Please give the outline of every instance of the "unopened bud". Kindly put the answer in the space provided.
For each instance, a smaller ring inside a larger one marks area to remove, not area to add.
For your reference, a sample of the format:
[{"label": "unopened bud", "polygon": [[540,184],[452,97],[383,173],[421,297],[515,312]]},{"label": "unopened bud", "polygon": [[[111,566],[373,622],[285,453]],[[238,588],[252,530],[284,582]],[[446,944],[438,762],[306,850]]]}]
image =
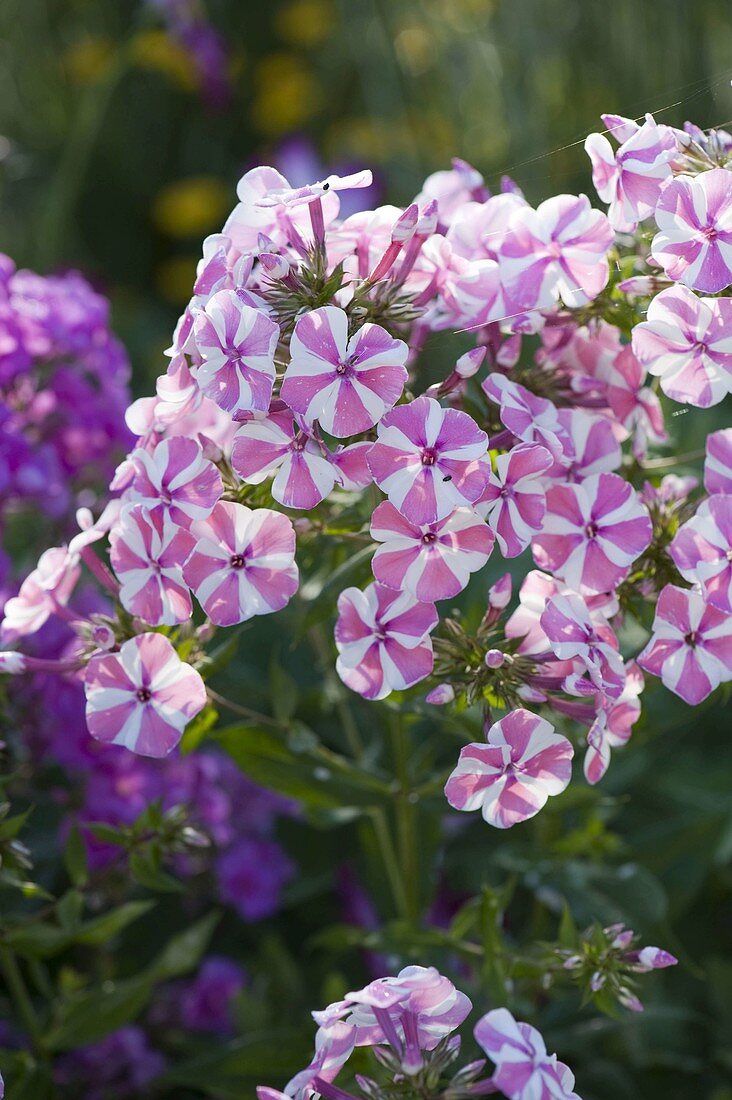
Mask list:
[{"label": "unopened bud", "polygon": [[432,199],[427,202],[420,212],[416,230],[419,235],[425,237],[430,236],[436,231],[438,220],[438,205],[436,200]]},{"label": "unopened bud", "polygon": [[438,685],[429,692],[425,698],[426,702],[433,705],[444,705],[452,702],[455,698],[455,691],[451,684],[447,683],[443,683]]},{"label": "unopened bud", "polygon": [[98,623],[93,626],[90,634],[91,640],[98,649],[109,651],[113,649],[116,644],[116,640],[114,632],[109,625],[102,623]]},{"label": "unopened bud", "polygon": [[214,440],[202,433],[198,433],[198,439],[203,451],[204,457],[215,464],[221,461],[224,456],[223,450]]},{"label": "unopened bud", "polygon": [[490,669],[498,669],[508,662],[508,655],[504,654],[501,650],[495,649],[491,649],[486,652],[484,659],[485,665]]},{"label": "unopened bud", "polygon": [[416,203],[412,203],[403,212],[397,220],[393,228],[391,235],[392,242],[398,242],[402,243],[408,240],[413,236],[417,226],[419,218],[419,209]]},{"label": "unopened bud", "polygon": [[285,257],[268,252],[260,253],[259,260],[260,264],[267,277],[273,280],[283,279],[290,273],[290,263]]},{"label": "unopened bud", "polygon": [[469,379],[475,375],[484,361],[487,351],[486,347],[481,346],[470,350],[459,358],[456,363],[454,369],[461,379]]},{"label": "unopened bud", "polygon": [[23,654],[13,651],[2,651],[0,654],[0,672],[12,675],[16,675],[24,672],[26,668],[26,660]]}]

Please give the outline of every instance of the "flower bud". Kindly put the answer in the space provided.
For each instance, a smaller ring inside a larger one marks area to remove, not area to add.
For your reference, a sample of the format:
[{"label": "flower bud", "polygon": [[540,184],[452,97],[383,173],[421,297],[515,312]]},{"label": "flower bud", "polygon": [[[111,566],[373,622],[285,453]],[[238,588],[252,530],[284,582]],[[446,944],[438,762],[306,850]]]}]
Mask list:
[{"label": "flower bud", "polygon": [[498,649],[491,649],[486,652],[484,659],[485,665],[490,669],[498,669],[508,662],[508,656]]},{"label": "flower bud", "polygon": [[425,702],[435,705],[444,705],[453,701],[455,697],[455,692],[451,684],[447,683],[443,683],[438,685],[429,692],[425,698]]},{"label": "flower bud", "polygon": [[470,350],[458,359],[454,369],[461,379],[467,379],[475,375],[484,361],[487,351],[486,347],[482,346]]},{"label": "flower bud", "polygon": [[0,672],[15,675],[24,672],[26,668],[26,660],[23,654],[13,651],[2,651],[0,654]]}]

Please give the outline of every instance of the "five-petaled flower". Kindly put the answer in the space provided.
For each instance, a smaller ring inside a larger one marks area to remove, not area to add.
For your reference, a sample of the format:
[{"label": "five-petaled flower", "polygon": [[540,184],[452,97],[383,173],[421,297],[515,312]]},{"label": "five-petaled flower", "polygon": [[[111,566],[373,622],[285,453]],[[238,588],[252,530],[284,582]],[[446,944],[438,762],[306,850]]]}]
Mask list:
[{"label": "five-petaled flower", "polygon": [[635,326],[632,337],[633,351],[640,362],[653,375],[659,377],[662,390],[674,400],[705,408],[719,403],[732,389],[732,300],[728,298],[699,298],[685,287],[680,285],[664,290],[653,298],[648,308],[646,320]]},{"label": "five-petaled flower", "polygon": [[693,176],[681,175],[668,182],[661,192],[654,215],[659,229],[652,242],[651,255],[671,279],[704,293],[713,294],[726,289],[732,282],[732,192],[729,169],[715,168]]},{"label": "five-petaled flower", "polygon": [[445,794],[450,805],[461,811],[480,811],[487,822],[499,828],[508,828],[537,814],[544,806],[549,796],[560,794],[567,786],[571,777],[572,744],[564,737],[555,733],[551,723],[520,707],[509,713],[488,730],[486,743],[474,743],[462,748],[457,766],[446,783]]},{"label": "five-petaled flower", "polygon": [[697,705],[719,685],[732,679],[732,621],[729,615],[708,603],[700,593],[668,584],[660,594],[656,608],[651,639],[638,657],[638,664],[646,671],[660,678],[665,686],[691,705]]},{"label": "five-petaled flower", "polygon": [[540,568],[552,571],[578,592],[595,593],[611,591],[626,577],[632,564],[650,545],[652,534],[652,524],[648,512],[629,483],[614,473],[603,473],[589,477],[579,484],[560,484],[552,486],[547,493],[547,510],[541,532],[535,539],[533,545],[534,557]]},{"label": "five-petaled flower", "polygon": [[125,505],[118,521],[110,536],[110,559],[115,572],[121,583],[119,598],[124,608],[151,626],[170,625],[183,622],[191,617],[192,607],[189,590],[183,579],[183,567],[197,541],[190,531],[175,525],[166,511],[162,509],[149,510],[140,504]]},{"label": "five-petaled flower", "polygon": [[266,412],[271,398],[275,374],[274,356],[279,337],[279,327],[266,313],[249,305],[233,290],[222,290],[213,295],[195,319],[194,328],[196,346],[203,362],[192,371],[202,391],[220,407],[234,416],[250,411]]},{"label": "five-petaled flower", "polygon": [[307,313],[296,322],[290,345],[291,358],[281,388],[281,398],[294,412],[302,414],[309,424],[317,420],[325,431],[338,438],[348,437],[364,431],[376,424],[400,397],[407,377],[406,364],[408,348],[405,342],[394,338],[381,326],[369,323],[362,326],[349,338],[347,313],[335,306],[325,306]]},{"label": "five-petaled flower", "polygon": [[487,437],[468,414],[454,409],[443,409],[436,400],[423,396],[408,405],[399,406],[386,415],[379,425],[377,441],[368,453],[367,460],[375,481],[388,496],[392,504],[411,522],[418,525],[434,523],[446,517],[455,507],[475,503],[485,488],[490,467],[487,458]]},{"label": "five-petaled flower", "polygon": [[495,470],[490,473],[487,486],[476,504],[476,510],[485,517],[496,536],[502,553],[507,557],[515,557],[528,546],[533,536],[540,532],[545,512],[545,495],[542,478],[554,463],[553,457],[545,447],[535,444],[520,444],[495,459]]},{"label": "five-petaled flower", "polygon": [[558,1060],[555,1054],[548,1055],[542,1035],[527,1023],[517,1022],[507,1009],[499,1008],[489,1012],[477,1022],[474,1033],[476,1040],[496,1066],[491,1083],[509,1100],[580,1100],[574,1090],[574,1076],[567,1066]]},{"label": "five-petaled flower", "polygon": [[467,585],[470,575],[484,566],[493,550],[494,534],[486,524],[471,508],[457,508],[444,519],[431,524],[417,525],[411,523],[388,501],[383,501],[374,512],[371,524],[371,537],[379,543],[372,562],[373,573],[377,581],[386,587],[407,592],[425,603],[454,597]]},{"label": "five-petaled flower", "polygon": [[118,652],[93,656],[85,672],[86,718],[90,733],[99,741],[123,746],[141,755],[159,757],[167,755],[178,743],[188,722],[202,710],[206,702],[205,686],[199,673],[188,664],[181,661],[169,640],[160,634],[146,632],[123,643]]},{"label": "five-petaled flower", "polygon": [[342,592],[338,601],[339,616],[335,630],[335,640],[339,655],[336,666],[339,675],[348,687],[369,699],[382,699],[394,690],[403,690],[429,675],[434,664],[430,631],[437,625],[438,617],[434,604],[419,602],[407,593],[392,590],[378,584],[371,584],[363,591],[351,587]]},{"label": "five-petaled flower", "polygon": [[282,609],[297,589],[300,575],[294,561],[295,549],[295,533],[291,522],[285,515],[265,508],[252,510],[244,505],[222,501],[217,504],[209,518],[193,528],[198,541],[183,569],[185,582],[194,592],[210,619],[219,626],[227,626],[246,621],[254,616],[268,614]]},{"label": "five-petaled flower", "polygon": [[133,473],[132,481],[125,491],[125,499],[143,503],[148,509],[161,508],[168,512],[173,522],[180,526],[189,527],[193,521],[206,519],[224,490],[218,470],[204,455],[202,448],[196,440],[175,435],[159,442],[152,452],[139,447],[130,455],[130,463]]}]

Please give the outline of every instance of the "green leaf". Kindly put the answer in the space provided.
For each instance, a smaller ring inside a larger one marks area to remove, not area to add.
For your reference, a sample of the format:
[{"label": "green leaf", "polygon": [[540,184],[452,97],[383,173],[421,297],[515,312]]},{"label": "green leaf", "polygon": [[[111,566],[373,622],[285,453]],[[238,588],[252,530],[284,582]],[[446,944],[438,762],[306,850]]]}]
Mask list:
[{"label": "green leaf", "polygon": [[150,972],[156,981],[168,980],[179,976],[195,968],[206,950],[220,917],[215,910],[170,940],[159,957],[151,966]]},{"label": "green leaf", "polygon": [[180,747],[182,755],[186,755],[198,748],[206,737],[216,725],[218,718],[218,711],[212,706],[206,706],[186,728]]},{"label": "green leaf", "polygon": [[317,810],[382,805],[392,797],[391,787],[381,779],[353,765],[348,761],[318,744],[314,749],[307,738],[297,738],[294,743],[303,746],[303,752],[297,752],[278,731],[240,725],[221,730],[215,737],[246,774],[262,785],[297,800],[310,809]]},{"label": "green leaf", "polygon": [[100,946],[105,944],[114,936],[155,907],[156,902],[152,900],[139,900],[128,902],[92,920],[85,922],[75,936],[75,942],[91,946]]},{"label": "green leaf", "polygon": [[134,878],[139,884],[157,892],[178,893],[183,892],[184,888],[180,882],[162,869],[158,855],[146,847],[132,853],[130,857],[130,870]]},{"label": "green leaf", "polygon": [[155,979],[150,973],[144,973],[132,979],[118,982],[105,982],[103,986],[70,995],[60,1002],[46,1040],[47,1047],[54,1051],[66,1050],[98,1040],[111,1032],[135,1019],[146,1005],[153,991]]},{"label": "green leaf", "polygon": [[0,822],[0,842],[5,842],[12,839],[17,836],[25,824],[32,812],[32,807],[25,811],[25,812],[6,818]]},{"label": "green leaf", "polygon": [[84,906],[84,897],[78,890],[71,889],[62,896],[56,907],[56,915],[61,927],[71,932],[75,931],[79,926]]},{"label": "green leaf", "polygon": [[171,939],[157,959],[141,973],[133,978],[119,981],[107,981],[102,986],[71,993],[58,1002],[47,1038],[47,1047],[52,1050],[65,1050],[97,1040],[135,1019],[148,1003],[156,984],[182,975],[196,968],[209,943],[219,916],[215,911]]},{"label": "green leaf", "polygon": [[77,887],[84,887],[88,881],[88,867],[86,846],[79,828],[74,824],[69,834],[64,850],[64,862],[72,884]]}]

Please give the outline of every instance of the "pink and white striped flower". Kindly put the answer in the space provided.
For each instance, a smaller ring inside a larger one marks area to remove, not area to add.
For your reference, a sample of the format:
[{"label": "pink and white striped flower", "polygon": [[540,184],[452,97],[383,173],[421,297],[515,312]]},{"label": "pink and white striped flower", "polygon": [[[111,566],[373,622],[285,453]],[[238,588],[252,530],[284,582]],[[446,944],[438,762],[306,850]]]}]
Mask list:
[{"label": "pink and white striped flower", "polygon": [[435,968],[411,965],[403,968],[397,975],[376,979],[360,990],[349,992],[342,1001],[334,1003],[321,1012],[313,1012],[315,1020],[328,1028],[334,1018],[342,1018],[355,1029],[355,1046],[390,1045],[397,1056],[403,1071],[410,1075],[419,1071],[424,1063],[422,1052],[433,1050],[463,1022],[473,1007],[469,998]]},{"label": "pink and white striped flower", "polygon": [[706,453],[704,468],[704,486],[709,494],[722,493],[732,493],[732,428],[727,428],[708,434],[705,447]]},{"label": "pink and white striped flower", "polygon": [[547,492],[547,510],[542,531],[535,539],[533,547],[534,557],[540,568],[553,572],[578,591],[590,593],[612,591],[627,575],[632,564],[650,544],[652,536],[652,524],[647,510],[640,502],[632,486],[616,474],[604,473],[590,476],[580,484],[563,484],[554,486]]},{"label": "pink and white striped flower", "polygon": [[382,699],[395,690],[403,690],[428,676],[433,666],[433,654],[430,633],[439,620],[434,604],[419,602],[407,593],[401,593],[377,584],[371,584],[363,591],[353,587],[342,592],[338,601],[339,616],[335,630],[335,640],[339,655],[336,666],[339,676],[349,688],[369,699]]},{"label": "pink and white striped flower", "polygon": [[665,686],[691,705],[696,705],[705,699],[719,684],[732,679],[732,620],[729,615],[708,603],[700,593],[668,584],[660,594],[656,609],[651,639],[638,658],[638,664],[646,671],[660,677]]},{"label": "pink and white striped flower", "polygon": [[409,404],[397,407],[385,416],[378,427],[378,438],[368,454],[368,463],[374,479],[405,518],[417,525],[429,524],[445,518],[454,508],[475,503],[486,486],[489,467],[486,456],[488,443],[487,437],[468,414],[454,409],[443,409],[436,400],[422,396]]},{"label": "pink and white striped flower", "polygon": [[505,427],[522,442],[542,444],[558,461],[562,459],[565,453],[571,453],[571,441],[559,418],[558,411],[551,401],[537,396],[523,386],[498,373],[494,373],[482,382],[481,386],[488,398],[500,406],[500,418]]},{"label": "pink and white striped flower", "polygon": [[645,384],[647,371],[637,358],[630,345],[625,345],[612,359],[599,367],[597,374],[605,386],[608,403],[615,418],[633,437],[633,452],[638,458],[645,455],[648,441],[659,443],[667,439],[662,408],[657,394]]},{"label": "pink and white striped flower", "polygon": [[92,657],[85,672],[86,718],[90,734],[99,741],[123,746],[142,756],[165,757],[179,742],[185,727],[206,705],[206,691],[202,678],[196,670],[180,659],[168,639],[158,633],[146,633],[133,638],[123,644],[118,652]]},{"label": "pink and white striped flower", "polygon": [[507,453],[497,456],[494,469],[489,476],[488,485],[476,504],[476,510],[484,516],[497,538],[501,551],[505,557],[515,557],[528,546],[532,538],[541,528],[545,512],[545,495],[542,478],[553,464],[553,457],[545,447],[535,444],[518,444]]},{"label": "pink and white striped flower", "polygon": [[670,545],[669,552],[682,575],[690,583],[699,585],[706,600],[720,610],[732,613],[732,494],[715,494],[701,504],[695,516],[680,528]]},{"label": "pink and white striped flower", "polygon": [[223,485],[218,470],[204,455],[201,446],[196,440],[179,436],[162,440],[152,452],[139,448],[132,452],[129,462],[132,473],[132,480],[125,493],[127,500],[144,504],[150,510],[160,507],[167,511],[174,524],[189,528],[192,522],[207,518],[223,491]]},{"label": "pink and white striped flower", "polygon": [[659,230],[652,242],[651,255],[671,279],[707,294],[713,294],[725,289],[732,283],[732,191],[730,172],[724,168],[716,168],[693,176],[679,176],[668,182],[661,192],[654,214]]},{"label": "pink and white striped flower", "polygon": [[[521,638],[518,653],[529,655],[545,654],[549,648],[549,642],[541,624],[541,617],[547,605],[547,601],[557,595],[571,593],[571,589],[556,578],[539,570],[531,570],[522,581],[519,593],[520,604],[512,614],[506,624],[505,630],[507,638]],[[607,626],[607,622],[618,610],[617,600],[612,592],[586,596],[585,600],[592,622],[601,629]]]},{"label": "pink and white striped flower", "polygon": [[592,208],[586,196],[558,195],[543,202],[537,209],[519,208],[512,217],[507,233],[501,244],[499,259],[502,280],[511,300],[526,309],[549,308],[560,298],[570,307],[584,305],[597,296],[607,283],[609,272],[607,254],[613,243],[614,235],[606,214]]},{"label": "pink and white striped flower", "polygon": [[372,570],[377,581],[388,588],[407,592],[420,601],[427,602],[451,598],[459,593],[467,584],[471,574],[484,566],[491,554],[494,542],[493,532],[471,508],[457,508],[444,519],[431,524],[417,525],[410,523],[389,501],[383,501],[374,512],[371,524],[371,537],[380,544],[372,560]]},{"label": "pink and white striped flower", "polygon": [[583,762],[584,773],[588,783],[594,785],[602,779],[608,769],[612,749],[624,746],[630,738],[633,726],[640,716],[641,710],[639,698],[644,686],[643,674],[635,662],[630,662],[626,667],[625,685],[620,696],[616,700],[605,699],[587,735],[587,748]]},{"label": "pink and white striped flower", "polygon": [[256,1090],[257,1100],[313,1100],[321,1095],[321,1091],[318,1087],[318,1081],[329,1083],[334,1081],[340,1070],[352,1054],[354,1046],[355,1028],[350,1024],[335,1018],[327,1027],[321,1027],[316,1034],[315,1052],[309,1065],[293,1077],[285,1087],[285,1092],[266,1086],[259,1086]]},{"label": "pink and white striped flower", "polygon": [[457,766],[444,786],[447,800],[454,809],[468,812],[480,810],[485,821],[498,828],[508,828],[537,814],[550,796],[560,794],[567,786],[571,777],[571,762],[574,751],[570,742],[564,737],[555,733],[551,723],[520,707],[511,712],[488,729],[486,744],[475,743],[462,748]]},{"label": "pink and white striped flower", "polygon": [[[563,408],[558,411],[560,422],[565,429],[571,445],[571,456],[565,456],[566,469],[558,468],[558,472],[563,476],[569,476],[578,480],[582,480],[592,475],[615,470],[622,464],[622,456],[617,427],[608,417],[587,412],[581,409]],[[620,432],[621,437],[626,433]]]},{"label": "pink and white striped flower", "polygon": [[287,411],[272,413],[264,419],[253,419],[243,424],[235,436],[231,459],[234,470],[249,484],[259,484],[274,474],[271,490],[273,498],[286,507],[310,510],[327,497],[339,479],[339,470],[326,455],[322,446],[302,427],[294,423],[292,413]]},{"label": "pink and white striped flower", "polygon": [[246,621],[254,616],[272,613],[283,608],[297,589],[299,577],[295,560],[295,533],[289,517],[266,508],[253,510],[241,504],[222,501],[218,503],[207,520],[195,526],[194,532],[198,541],[183,569],[184,581],[194,592],[210,619],[219,626],[228,626]]},{"label": "pink and white striped flower", "polygon": [[183,580],[183,566],[196,543],[195,537],[187,530],[175,525],[167,512],[159,508],[150,511],[141,504],[125,505],[118,523],[110,534],[110,559],[115,572],[121,583],[119,598],[124,608],[152,626],[171,625],[188,620],[193,612],[189,591]]},{"label": "pink and white striped flower", "polygon": [[339,439],[363,432],[376,424],[400,397],[407,377],[406,364],[408,349],[404,341],[395,339],[381,326],[369,323],[364,325],[349,338],[347,313],[335,306],[324,306],[301,316],[296,323],[290,345],[291,360],[282,383],[281,397],[294,412],[302,414],[310,424],[317,420],[326,431]]},{"label": "pink and white striped flower", "polygon": [[53,547],[43,552],[36,567],[24,580],[17,595],[8,599],[4,606],[0,634],[4,643],[11,643],[22,637],[35,633],[42,627],[58,607],[65,607],[73,592],[80,575],[77,555],[71,555],[66,547]]},{"label": "pink and white striped flower", "polygon": [[650,217],[654,212],[663,183],[672,176],[670,162],[677,153],[677,144],[670,127],[657,124],[649,114],[641,127],[631,123],[631,134],[611,128],[621,143],[616,152],[603,134],[596,133],[589,135],[584,146],[592,163],[593,182],[600,198],[609,205],[608,216],[613,229],[623,232],[633,231],[640,220]]},{"label": "pink and white striped flower", "polygon": [[[609,624],[599,624],[593,620],[584,598],[575,593],[556,594],[548,600],[540,619],[540,624],[556,656],[562,661],[580,662],[580,674],[570,673],[565,680],[565,690],[580,695],[601,693],[612,699],[618,699],[624,690],[626,679],[626,672],[615,635]],[[585,671],[589,679],[584,679]]]},{"label": "pink and white striped flower", "polygon": [[663,291],[652,299],[645,320],[634,327],[632,338],[633,353],[652,375],[659,377],[661,387],[666,394],[675,400],[704,408],[717,404],[732,390],[732,300],[728,298],[699,298],[684,286],[679,285]]},{"label": "pink and white striped flower", "polygon": [[574,1090],[574,1076],[567,1066],[558,1060],[555,1054],[548,1055],[542,1035],[528,1024],[516,1021],[506,1008],[498,1008],[484,1015],[477,1023],[474,1032],[476,1041],[497,1066],[491,1082],[509,1100],[580,1100]]},{"label": "pink and white striped flower", "polygon": [[203,362],[192,371],[202,392],[223,409],[235,416],[248,411],[266,412],[269,406],[276,372],[274,358],[280,332],[278,325],[262,311],[245,303],[235,290],[222,290],[213,295],[195,318],[194,331],[196,346]]}]

